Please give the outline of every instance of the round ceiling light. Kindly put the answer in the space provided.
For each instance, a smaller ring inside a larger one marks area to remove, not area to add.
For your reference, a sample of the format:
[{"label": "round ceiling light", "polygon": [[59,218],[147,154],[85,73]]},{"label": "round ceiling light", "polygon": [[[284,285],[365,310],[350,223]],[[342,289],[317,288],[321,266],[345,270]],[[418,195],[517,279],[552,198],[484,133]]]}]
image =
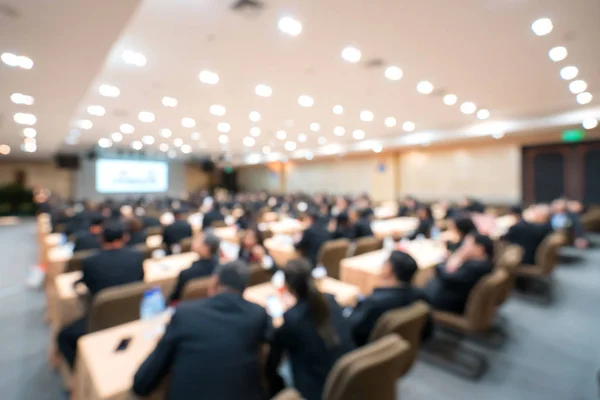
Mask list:
[{"label": "round ceiling light", "polygon": [[574,66],[567,66],[563,68],[562,68],[560,72],[560,75],[562,79],[567,80],[571,80],[578,76],[578,68]]},{"label": "round ceiling light", "polygon": [[178,138],[174,139],[173,143],[175,147],[180,147],[184,144],[182,139],[181,138]]},{"label": "round ceiling light", "polygon": [[251,147],[255,145],[256,142],[254,138],[252,137],[245,137],[243,140],[243,144],[247,147]]},{"label": "round ceiling light", "polygon": [[404,131],[409,132],[414,131],[416,127],[415,123],[410,121],[407,121],[403,123],[402,128]]},{"label": "round ceiling light", "polygon": [[397,122],[395,118],[393,117],[387,117],[386,119],[385,117],[384,123],[386,126],[391,128],[392,127],[396,126]]},{"label": "round ceiling light", "polygon": [[121,142],[123,138],[123,136],[121,132],[114,132],[111,134],[111,138],[113,142]]},{"label": "round ceiling light", "polygon": [[353,131],[353,138],[357,140],[361,140],[365,138],[365,132],[362,130],[361,130],[358,129]]},{"label": "round ceiling light", "polygon": [[594,118],[587,118],[583,120],[582,125],[584,129],[590,130],[596,128],[598,125],[598,120]]},{"label": "round ceiling light", "polygon": [[451,106],[457,103],[457,96],[453,94],[448,94],[444,96],[443,101],[445,105]]},{"label": "round ceiling light", "polygon": [[319,137],[318,139],[318,143],[319,145],[323,145],[327,144],[327,139],[324,137]]},{"label": "round ceiling light", "polygon": [[272,89],[270,86],[263,84],[258,84],[260,85],[256,85],[255,90],[256,95],[263,97],[270,97],[272,94]]},{"label": "round ceiling light", "polygon": [[162,104],[166,107],[176,107],[178,103],[177,99],[170,97],[168,97],[166,96],[162,98]]},{"label": "round ceiling light", "polygon": [[289,17],[284,17],[279,20],[278,25],[279,29],[283,32],[289,35],[294,36],[299,35],[302,31],[302,24],[298,21],[293,18]]},{"label": "round ceiling light", "polygon": [[15,113],[13,117],[14,121],[19,124],[26,125],[33,125],[37,122],[37,118],[33,114],[23,113]]},{"label": "round ceiling light", "polygon": [[228,136],[223,134],[219,136],[219,142],[224,145],[225,144],[227,144],[229,140]]},{"label": "round ceiling light", "polygon": [[341,126],[337,126],[333,129],[333,133],[337,136],[343,136],[345,133],[345,128]]},{"label": "round ceiling light", "polygon": [[143,111],[138,114],[138,119],[142,122],[150,123],[154,121],[155,120],[155,116],[152,112],[144,111]]},{"label": "round ceiling light", "polygon": [[101,106],[97,105],[91,105],[87,107],[87,110],[88,114],[95,116],[104,116],[106,112],[105,108]]},{"label": "round ceiling light", "polygon": [[460,109],[462,113],[469,115],[469,114],[473,114],[476,110],[476,106],[474,103],[470,102],[465,102],[461,104]]},{"label": "round ceiling light", "polygon": [[367,110],[363,110],[360,114],[360,119],[365,122],[369,122],[373,121],[374,117],[374,115],[371,111]]},{"label": "round ceiling light", "polygon": [[385,77],[391,80],[395,81],[400,80],[403,76],[403,72],[399,67],[395,66],[390,66],[386,68],[385,73]]},{"label": "round ceiling light", "polygon": [[186,128],[192,128],[196,126],[196,121],[193,119],[188,117],[184,117],[181,121],[182,126]]},{"label": "round ceiling light", "polygon": [[476,115],[478,119],[483,120],[489,118],[490,114],[489,110],[485,109],[481,109],[479,110],[478,110]]},{"label": "round ceiling light", "polygon": [[563,60],[567,57],[568,53],[567,49],[565,47],[561,46],[557,46],[548,51],[548,55],[551,60],[555,62],[558,62]]},{"label": "round ceiling light", "polygon": [[112,146],[112,143],[110,139],[106,138],[100,138],[98,142],[98,146],[102,148],[108,148]]},{"label": "round ceiling light", "polygon": [[287,141],[286,143],[285,141],[284,148],[288,151],[294,151],[296,148],[296,143],[292,141]]},{"label": "round ceiling light", "polygon": [[198,78],[201,82],[205,84],[214,85],[218,83],[219,81],[219,75],[214,72],[207,70],[202,70],[199,74]]},{"label": "round ceiling light", "polygon": [[298,99],[298,104],[303,107],[310,107],[314,105],[314,99],[311,97],[307,95],[301,95]]},{"label": "round ceiling light", "polygon": [[24,136],[28,138],[35,138],[37,134],[37,132],[34,128],[28,127],[29,128],[24,128],[23,131]]},{"label": "round ceiling light", "polygon": [[428,81],[422,81],[418,83],[417,87],[417,91],[420,93],[424,94],[428,94],[432,93],[434,88],[433,84]]},{"label": "round ceiling light", "polygon": [[132,134],[135,130],[134,126],[130,124],[121,124],[120,127],[120,131],[124,134]]},{"label": "round ceiling light", "polygon": [[256,111],[253,111],[249,113],[249,118],[252,122],[256,122],[260,121],[261,117],[260,113]]},{"label": "round ceiling light", "polygon": [[351,47],[347,47],[342,50],[341,57],[345,60],[352,63],[357,63],[355,62],[361,61],[360,60],[362,56],[361,52],[357,48]]},{"label": "round ceiling light", "polygon": [[343,114],[344,110],[344,107],[340,105],[335,105],[332,110],[334,114],[339,115]]},{"label": "round ceiling light", "polygon": [[118,97],[120,94],[120,89],[115,86],[110,85],[106,84],[101,84],[103,85],[100,85],[98,90],[99,90],[100,95],[107,97]]},{"label": "round ceiling light", "polygon": [[582,105],[584,105],[590,103],[593,98],[592,94],[588,92],[585,92],[578,94],[576,97],[577,102]]},{"label": "round ceiling light", "polygon": [[314,132],[318,132],[320,129],[320,125],[317,123],[311,123],[310,126],[310,130]]},{"label": "round ceiling light", "polygon": [[531,28],[534,33],[539,36],[543,36],[549,34],[553,29],[553,25],[552,21],[548,18],[540,18],[532,23]]},{"label": "round ceiling light", "polygon": [[282,130],[278,130],[276,133],[276,138],[280,140],[282,140],[286,139],[287,135],[286,131]]},{"label": "round ceiling light", "polygon": [[226,111],[226,108],[223,106],[218,104],[214,104],[210,106],[210,113],[216,116],[221,116],[225,115]]},{"label": "round ceiling light", "polygon": [[170,129],[166,128],[162,129],[161,128],[160,134],[162,137],[167,138],[171,137],[172,135],[172,131]]},{"label": "round ceiling light", "polygon": [[256,137],[260,136],[261,132],[260,128],[258,127],[252,127],[250,130],[250,134],[255,137]]},{"label": "round ceiling light", "polygon": [[230,124],[226,122],[219,122],[217,125],[217,129],[219,132],[226,133],[230,132],[231,128]]},{"label": "round ceiling light", "polygon": [[569,83],[569,90],[574,94],[578,94],[584,92],[587,88],[587,84],[585,81],[581,80],[576,80]]}]

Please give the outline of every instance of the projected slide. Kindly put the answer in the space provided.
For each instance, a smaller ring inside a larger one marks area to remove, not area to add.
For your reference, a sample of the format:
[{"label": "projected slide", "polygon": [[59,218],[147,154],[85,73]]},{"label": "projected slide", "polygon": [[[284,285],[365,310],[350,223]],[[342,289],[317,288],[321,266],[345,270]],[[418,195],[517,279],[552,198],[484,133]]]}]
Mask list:
[{"label": "projected slide", "polygon": [[96,162],[96,191],[99,193],[158,193],[167,191],[168,187],[168,166],[167,162],[153,161],[123,160],[105,159],[98,159]]}]

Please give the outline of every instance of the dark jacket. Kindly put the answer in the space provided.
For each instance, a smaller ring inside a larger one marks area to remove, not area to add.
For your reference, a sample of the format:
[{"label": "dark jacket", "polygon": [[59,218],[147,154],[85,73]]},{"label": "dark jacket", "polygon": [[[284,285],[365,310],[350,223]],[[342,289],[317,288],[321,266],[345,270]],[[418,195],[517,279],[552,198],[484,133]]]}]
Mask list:
[{"label": "dark jacket", "polygon": [[329,295],[325,295],[329,305],[330,319],[332,325],[339,338],[339,344],[333,347],[328,347],[318,333],[314,323],[309,315],[308,302],[300,301],[285,313],[283,325],[275,331],[271,345],[271,350],[267,363],[267,376],[274,394],[283,388],[276,371],[283,353],[287,353],[291,366],[295,388],[299,391],[306,400],[320,400],[328,374],[337,360],[346,353],[354,349],[354,345],[349,324],[342,314],[342,310],[333,297]]},{"label": "dark jacket", "polygon": [[81,280],[87,287],[93,298],[100,291],[109,287],[143,281],[144,277],[144,272],[143,267],[144,257],[141,253],[130,248],[125,247],[120,249],[110,250],[103,250],[87,258],[82,261],[82,269],[83,275]]},{"label": "dark jacket", "polygon": [[213,274],[214,270],[218,264],[218,260],[216,259],[201,259],[194,262],[192,264],[188,269],[182,270],[179,274],[175,288],[169,299],[171,301],[179,301],[186,284],[190,281],[196,278],[209,277]]},{"label": "dark jacket", "polygon": [[178,244],[182,240],[192,236],[192,227],[187,221],[183,220],[177,220],[170,225],[164,228],[163,237],[163,241],[167,246],[169,251],[174,244]]},{"label": "dark jacket", "polygon": [[259,360],[259,345],[265,341],[271,326],[270,319],[263,308],[256,304],[245,301],[239,293],[222,293],[210,298],[186,302],[179,305],[156,348],[140,367],[134,377],[133,392],[140,396],[145,396],[152,392],[166,375],[170,373],[170,383],[166,400],[195,400],[199,399],[216,400],[262,400],[266,398],[261,388],[261,368]]},{"label": "dark jacket", "polygon": [[101,249],[101,244],[100,235],[96,235],[89,232],[82,232],[76,235],[74,245],[73,252],[88,250]]},{"label": "dark jacket", "polygon": [[417,229],[411,233],[408,237],[409,240],[413,240],[415,239],[420,235],[422,235],[427,238],[430,238],[431,234],[431,230],[434,225],[434,221],[431,219],[420,219],[419,222]]},{"label": "dark jacket", "polygon": [[144,230],[134,232],[130,233],[130,238],[127,244],[127,245],[132,246],[143,244],[146,244],[147,234]]},{"label": "dark jacket", "polygon": [[365,237],[374,236],[370,225],[370,221],[366,218],[360,218],[352,227],[350,233],[350,239],[354,240],[359,239]]},{"label": "dark jacket", "polygon": [[225,217],[223,216],[219,210],[213,209],[212,209],[204,215],[202,223],[202,230],[205,230],[211,227],[214,222],[220,221],[224,221]]},{"label": "dark jacket", "polygon": [[330,234],[319,222],[315,222],[304,231],[301,239],[295,246],[298,251],[311,262],[313,267],[317,265],[319,252],[323,244],[330,239]]},{"label": "dark jacket", "polygon": [[508,232],[501,239],[507,241],[510,243],[520,246],[523,250],[522,264],[535,265],[535,256],[537,248],[543,240],[551,231],[550,225],[541,225],[528,223],[527,221],[521,219],[516,224],[509,228]]},{"label": "dark jacket", "polygon": [[146,228],[151,227],[161,226],[161,223],[159,219],[154,217],[148,216],[144,216],[140,219],[142,219],[144,227]]}]

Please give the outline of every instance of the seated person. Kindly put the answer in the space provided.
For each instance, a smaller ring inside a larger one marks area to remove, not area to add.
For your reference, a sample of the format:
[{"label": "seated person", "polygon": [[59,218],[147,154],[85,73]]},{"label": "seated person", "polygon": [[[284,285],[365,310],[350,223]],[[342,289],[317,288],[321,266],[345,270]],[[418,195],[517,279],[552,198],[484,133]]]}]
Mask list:
[{"label": "seated person", "polygon": [[252,210],[248,209],[246,209],[243,213],[241,217],[237,220],[236,224],[239,230],[246,230],[250,229],[254,226],[256,222]]},{"label": "seated person", "polygon": [[141,218],[143,223],[143,227],[146,228],[153,227],[157,227],[161,226],[161,223],[159,219],[154,216],[148,215],[142,215]]},{"label": "seated person", "polygon": [[179,301],[186,284],[194,278],[210,277],[219,263],[220,238],[210,233],[204,233],[196,236],[193,241],[191,249],[199,255],[199,259],[193,262],[190,268],[180,271],[175,288],[169,299],[170,302]]},{"label": "seated person", "polygon": [[522,264],[535,265],[535,255],[538,247],[544,239],[551,231],[547,225],[542,225],[531,223],[523,219],[522,208],[517,206],[510,209],[510,215],[511,215],[518,219],[516,224],[510,227],[508,231],[501,239],[507,242],[520,246],[523,250]]},{"label": "seated person", "polygon": [[271,397],[284,388],[283,381],[276,372],[284,352],[287,353],[290,362],[295,387],[306,400],[321,400],[323,391],[328,374],[338,359],[354,348],[350,327],[347,320],[343,316],[343,311],[332,295],[322,294],[317,288],[311,274],[311,267],[305,259],[296,259],[289,262],[284,269],[286,287],[290,294],[296,298],[297,304],[283,314],[283,324],[274,333],[266,368],[266,373],[272,391]]},{"label": "seated person", "polygon": [[332,239],[340,239],[344,238],[346,239],[350,239],[352,234],[352,227],[349,221],[348,213],[342,213],[331,219],[330,220],[328,227]]},{"label": "seated person", "polygon": [[481,202],[473,198],[468,197],[464,197],[459,203],[459,206],[463,212],[474,213],[478,213],[483,214],[485,211],[485,205]]},{"label": "seated person", "polygon": [[[118,223],[112,223],[105,226],[103,233],[102,250],[82,261],[82,277],[76,284],[82,283],[87,287],[92,300],[98,293],[104,289],[120,285],[143,281],[144,277],[144,271],[143,266],[144,258],[141,253],[125,246],[127,238],[124,227]],[[87,333],[87,316],[62,329],[58,336],[58,348],[72,368],[75,361],[77,340]]]},{"label": "seated person", "polygon": [[295,244],[295,248],[305,257],[310,261],[313,267],[317,266],[319,252],[323,244],[330,239],[331,235],[319,220],[319,215],[314,210],[308,213],[307,218],[309,226],[304,231],[300,240]]},{"label": "seated person", "polygon": [[175,210],[173,213],[175,220],[173,223],[165,227],[163,233],[163,243],[166,245],[168,254],[171,254],[173,246],[180,243],[183,239],[188,238],[192,236],[192,228],[188,221],[186,220],[184,215],[181,210]]},{"label": "seated person", "polygon": [[447,242],[447,247],[450,252],[454,252],[461,246],[464,239],[467,235],[473,232],[477,232],[477,229],[471,218],[467,214],[459,214],[449,221],[448,229],[452,235],[456,237],[457,241],[449,240]]},{"label": "seated person", "polygon": [[210,203],[209,201],[207,204],[208,211],[204,214],[202,224],[202,229],[203,231],[212,227],[213,223],[219,221],[225,221],[225,217],[220,210],[220,205],[217,201]]},{"label": "seated person", "polygon": [[436,268],[436,275],[428,284],[425,290],[426,295],[432,307],[438,310],[460,314],[464,313],[469,294],[482,277],[492,272],[493,268],[492,260],[494,247],[493,242],[489,237],[476,233],[468,234],[459,249],[450,257],[446,263],[439,264]]},{"label": "seated person", "polygon": [[265,396],[261,383],[262,370],[259,355],[259,346],[267,341],[267,336],[272,328],[270,320],[263,307],[243,299],[243,293],[249,281],[249,269],[241,260],[217,267],[215,278],[214,297],[183,302],[177,307],[163,337],[159,341],[155,349],[141,365],[134,377],[133,384],[133,392],[138,396],[147,396],[157,388],[166,375],[171,374],[166,399],[189,400],[203,399],[234,400],[264,400]]},{"label": "seated person", "polygon": [[552,214],[550,217],[550,223],[553,230],[571,230],[574,240],[574,245],[579,248],[586,248],[588,244],[587,240],[584,236],[585,232],[578,214],[571,212],[567,209],[567,199],[557,199],[552,202],[551,209]]},{"label": "seated person", "polygon": [[348,212],[348,219],[351,227],[350,230],[350,239],[355,240],[364,237],[374,236],[371,229],[369,216],[366,210],[360,210],[354,207],[351,207]]},{"label": "seated person", "polygon": [[413,240],[422,235],[423,237],[430,238],[431,236],[431,231],[435,224],[435,223],[430,206],[421,206],[417,211],[417,217],[419,221],[418,227],[408,237],[409,240]]},{"label": "seated person", "polygon": [[406,196],[402,201],[399,206],[397,217],[406,217],[414,215],[419,207],[419,203],[414,197],[410,196]]},{"label": "seated person", "polygon": [[400,251],[393,251],[383,267],[381,273],[381,279],[380,283],[370,296],[361,301],[357,306],[349,318],[354,340],[358,347],[368,343],[371,333],[380,317],[387,311],[408,306],[419,300],[425,300],[425,295],[420,289],[413,287],[411,283],[414,275],[418,269],[416,261],[409,255]]},{"label": "seated person", "polygon": [[104,217],[97,216],[92,219],[88,232],[82,232],[76,235],[73,252],[87,250],[101,249],[101,237],[103,230]]},{"label": "seated person", "polygon": [[129,246],[134,246],[144,244],[146,244],[147,235],[144,229],[142,221],[138,217],[134,217],[127,220],[127,228],[129,235],[129,240],[127,244]]},{"label": "seated person", "polygon": [[240,242],[240,247],[238,255],[238,259],[248,264],[259,264],[268,269],[273,268],[273,262],[262,242],[261,234],[257,230],[249,229],[244,232]]}]

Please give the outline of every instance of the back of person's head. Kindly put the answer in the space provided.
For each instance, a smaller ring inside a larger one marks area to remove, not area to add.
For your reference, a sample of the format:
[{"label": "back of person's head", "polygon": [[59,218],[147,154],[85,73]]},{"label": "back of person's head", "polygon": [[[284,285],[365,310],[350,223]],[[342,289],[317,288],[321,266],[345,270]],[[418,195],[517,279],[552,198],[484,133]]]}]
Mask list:
[{"label": "back of person's head", "polygon": [[92,217],[90,223],[91,227],[99,227],[101,228],[104,222],[104,218],[100,215],[98,215]]},{"label": "back of person's head", "polygon": [[522,207],[518,205],[516,205],[511,207],[510,206],[509,214],[513,215],[519,218],[521,218],[523,213]]},{"label": "back of person's head", "polygon": [[212,233],[208,232],[203,235],[203,243],[206,248],[206,252],[208,256],[212,257],[216,257],[218,255],[220,247],[220,238]]},{"label": "back of person's head", "polygon": [[473,244],[477,247],[481,249],[486,257],[491,261],[494,255],[494,244],[491,238],[485,235],[481,234],[477,232],[470,233],[469,237],[473,239]]},{"label": "back of person's head", "polygon": [[132,233],[141,231],[143,228],[143,223],[141,219],[136,217],[133,217],[128,219],[126,223],[128,232]]},{"label": "back of person's head", "polygon": [[431,220],[433,219],[433,216],[432,211],[430,207],[426,205],[423,205],[418,208],[417,212],[420,219]]},{"label": "back of person's head", "polygon": [[392,270],[388,272],[390,273],[400,282],[410,284],[418,268],[417,264],[413,257],[406,253],[401,251],[393,251],[390,256],[388,260],[388,267]]},{"label": "back of person's head", "polygon": [[340,227],[347,226],[349,222],[348,214],[345,212],[341,212],[343,213],[339,213],[336,217],[337,224],[339,228]]},{"label": "back of person's head", "polygon": [[472,220],[470,216],[462,214],[457,216],[453,220],[457,230],[462,237],[463,237],[473,232],[477,231],[476,227]]},{"label": "back of person's head", "polygon": [[218,285],[221,291],[225,290],[243,293],[249,283],[250,275],[250,271],[247,264],[239,260],[235,261],[218,266],[215,270],[214,275],[217,279]]},{"label": "back of person's head", "polygon": [[308,209],[305,215],[308,220],[312,223],[313,223],[319,220],[320,215],[319,211],[311,207],[312,208]]},{"label": "back of person's head", "polygon": [[173,212],[172,212],[175,219],[180,220],[184,218],[184,213],[183,209],[179,208],[175,209],[174,208]]},{"label": "back of person's head", "polygon": [[122,223],[116,222],[112,222],[105,224],[103,231],[103,241],[105,245],[118,245],[123,242],[126,238],[126,233],[125,228]]},{"label": "back of person's head", "polygon": [[361,214],[361,210],[357,207],[353,205],[348,208],[348,210],[347,214],[350,221],[351,222],[355,222],[360,218]]},{"label": "back of person's head", "polygon": [[339,342],[339,338],[332,325],[330,319],[330,309],[326,298],[317,288],[312,276],[312,270],[309,262],[304,259],[295,259],[288,262],[283,270],[287,287],[290,292],[300,301],[305,301],[308,306],[310,317],[314,324],[319,335],[328,347],[336,346]]}]

